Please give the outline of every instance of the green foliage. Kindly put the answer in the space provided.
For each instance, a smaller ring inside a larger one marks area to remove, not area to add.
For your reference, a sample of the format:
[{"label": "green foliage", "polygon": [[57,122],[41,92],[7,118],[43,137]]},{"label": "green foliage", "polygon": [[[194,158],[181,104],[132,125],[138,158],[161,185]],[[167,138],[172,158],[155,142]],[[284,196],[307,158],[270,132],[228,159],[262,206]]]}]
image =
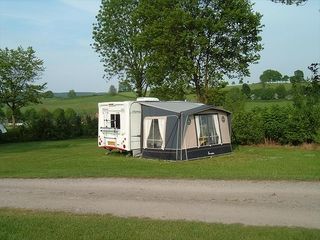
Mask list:
[{"label": "green foliage", "polygon": [[[251,93],[252,99],[263,100],[283,99],[285,99],[290,96],[291,92],[291,90],[289,90],[288,84],[278,84],[272,83],[274,84],[263,84],[263,86],[255,86],[253,85],[251,89]],[[286,87],[287,85],[287,89]]]},{"label": "green foliage", "polygon": [[0,104],[4,104],[12,111],[12,121],[14,128],[16,123],[16,116],[18,115],[21,108],[31,103],[39,103],[42,96],[42,92],[45,88],[46,84],[36,85],[35,81],[39,79],[44,69],[42,60],[38,59],[35,55],[35,51],[29,46],[25,51],[21,46],[16,49],[0,49]]},{"label": "green foliage", "polygon": [[85,136],[92,137],[96,137],[98,134],[98,119],[95,117],[88,115],[86,115],[83,119],[83,135]]},{"label": "green foliage", "polygon": [[209,87],[214,87],[222,80],[225,75],[231,77],[240,76],[246,76],[249,74],[248,65],[253,62],[257,61],[259,58],[258,52],[263,48],[260,43],[261,37],[259,36],[262,26],[260,22],[261,18],[260,14],[253,12],[251,2],[244,0],[221,1],[215,0],[202,2],[200,1],[184,1],[180,0],[172,1],[164,1],[160,0],[154,1],[143,0],[139,6],[139,14],[145,26],[139,39],[145,48],[150,50],[150,67],[147,72],[155,80],[155,84],[160,85],[164,84],[164,82],[185,81],[195,89],[198,101],[207,102],[208,93]]},{"label": "green foliage", "polygon": [[119,93],[124,92],[132,92],[133,90],[133,86],[132,88],[131,84],[129,80],[122,80],[120,81],[119,82],[118,91]]},{"label": "green foliage", "polygon": [[245,101],[246,101],[246,97],[241,91],[239,88],[232,88],[226,93],[225,100],[223,106],[225,109],[233,113],[244,111]]},{"label": "green foliage", "polygon": [[64,110],[60,108],[58,108],[54,110],[52,114],[53,126],[54,126],[52,130],[57,140],[58,139],[65,139],[67,136],[68,127],[67,122],[65,116]]},{"label": "green foliage", "polygon": [[244,83],[242,86],[241,90],[243,94],[244,94],[248,97],[246,98],[250,98],[251,94],[251,90],[248,84]]},{"label": "green foliage", "polygon": [[287,130],[288,118],[292,111],[292,107],[281,107],[277,105],[272,105],[271,107],[262,109],[259,111],[262,116],[263,125],[264,131],[264,136],[267,140],[284,144],[288,143],[288,140],[286,138],[285,134],[287,134]]},{"label": "green foliage", "polygon": [[89,115],[81,116],[76,113],[73,109],[68,108],[65,110],[61,108],[58,108],[51,112],[44,108],[37,111],[37,110],[31,108],[26,110],[22,117],[23,121],[23,125],[15,129],[9,129],[8,134],[0,138],[0,143],[11,142],[15,142],[39,140],[51,140],[75,138],[83,136],[97,136],[97,131],[98,125],[97,118]]},{"label": "green foliage", "polygon": [[[320,127],[320,104],[303,108],[303,109],[291,106],[281,106],[273,105],[270,107],[262,108],[258,108],[248,111],[236,112],[233,117],[232,126],[236,143],[243,144],[255,144],[260,143],[264,140],[284,144],[298,145],[304,143],[314,143],[318,142]],[[258,136],[255,140],[254,135]],[[254,125],[254,128],[249,126]]]},{"label": "green foliage", "polygon": [[139,33],[143,30],[144,26],[143,22],[137,19],[137,8],[139,1],[125,0],[110,0],[106,1],[102,1],[98,15],[96,17],[97,22],[94,24],[93,31],[94,49],[99,53],[101,60],[104,64],[106,74],[105,76],[109,78],[115,75],[119,76],[123,76],[135,86],[137,96],[145,96],[148,85],[146,73],[148,51],[141,48],[141,44],[137,37]]},{"label": "green foliage", "polygon": [[218,106],[223,106],[225,104],[226,98],[226,93],[228,93],[221,88],[210,88],[208,91],[207,103],[211,105]]},{"label": "green foliage", "polygon": [[244,145],[257,144],[262,143],[264,139],[264,133],[262,117],[260,115],[253,111],[247,112],[241,111],[243,112],[238,112],[234,115],[232,119],[233,139],[235,143]]},{"label": "green foliage", "polygon": [[114,85],[111,85],[109,88],[108,94],[112,96],[115,96],[117,94],[117,90]]},{"label": "green foliage", "polygon": [[67,136],[69,136],[71,138],[78,137],[82,135],[82,131],[81,118],[73,109],[69,108],[68,107],[65,111],[65,116],[67,124]]},{"label": "green foliage", "polygon": [[69,90],[68,95],[67,94],[68,98],[75,98],[77,96],[75,90]]},{"label": "green foliage", "polygon": [[38,113],[38,118],[33,120],[32,125],[32,131],[36,139],[44,140],[45,139],[52,139],[53,137],[54,132],[53,131],[54,126],[53,123],[52,115],[48,110],[43,108],[44,109],[40,109]]},{"label": "green foliage", "polygon": [[279,72],[275,70],[269,69],[267,70],[265,70],[262,74],[261,76],[260,74],[260,79],[261,83],[265,84],[266,83],[274,82],[278,82],[282,81],[282,74]]},{"label": "green foliage", "polygon": [[298,6],[301,5],[302,5],[309,0],[271,0],[272,2],[285,4],[286,5],[294,5],[294,4]]},{"label": "green foliage", "polygon": [[2,120],[3,121],[5,118],[5,113],[1,107],[0,110],[0,124]]},{"label": "green foliage", "polygon": [[283,99],[287,96],[288,92],[286,90],[285,86],[282,84],[281,84],[275,88],[275,94],[277,94],[277,99]]},{"label": "green foliage", "polygon": [[161,85],[158,85],[151,88],[150,92],[150,96],[153,96],[158,98],[162,100],[183,100],[186,98],[186,94],[188,90],[187,88],[188,88],[184,81],[180,81],[182,82],[165,82]]},{"label": "green foliage", "polygon": [[311,69],[312,75],[311,79],[304,80],[304,73],[300,70],[298,70],[294,72],[294,76],[290,77],[290,80],[292,84],[292,92],[293,96],[294,106],[300,109],[303,109],[311,107],[319,103],[320,101],[320,77],[318,72],[320,63],[314,63],[308,67],[310,71]]},{"label": "green foliage", "polygon": [[94,49],[100,54],[108,78],[115,75],[125,77],[130,84],[134,85],[138,96],[145,96],[148,86],[153,90],[153,95],[157,95],[164,99],[182,99],[189,86],[194,87],[199,102],[208,102],[210,87],[217,87],[224,76],[233,77],[240,77],[249,75],[248,65],[260,59],[258,52],[262,49],[260,33],[262,28],[260,14],[253,11],[251,3],[246,0],[234,0],[225,2],[216,0],[207,1],[203,3],[198,1],[189,2],[184,0],[166,1],[161,0],[153,1],[142,0],[138,1],[122,0],[101,1],[102,3],[93,28]]},{"label": "green foliage", "polygon": [[307,68],[312,72],[312,76],[310,80],[307,80],[305,91],[307,98],[307,104],[312,106],[315,104],[320,103],[320,76],[319,71],[320,63],[313,63]]},{"label": "green foliage", "polygon": [[53,92],[49,90],[50,91],[46,91],[43,95],[44,98],[53,98],[54,97],[54,93]]}]

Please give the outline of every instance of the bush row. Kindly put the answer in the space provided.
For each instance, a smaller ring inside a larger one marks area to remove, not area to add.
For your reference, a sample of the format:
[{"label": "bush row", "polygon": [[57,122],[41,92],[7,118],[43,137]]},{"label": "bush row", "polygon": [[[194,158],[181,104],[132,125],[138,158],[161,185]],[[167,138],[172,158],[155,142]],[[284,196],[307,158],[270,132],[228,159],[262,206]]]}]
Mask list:
[{"label": "bush row", "polygon": [[96,117],[88,115],[81,116],[74,111],[73,109],[69,108],[65,110],[60,108],[58,108],[51,112],[46,109],[42,109],[38,111],[34,109],[28,109],[21,117],[23,124],[12,129],[9,129],[6,134],[0,134],[0,142],[16,142],[20,141],[43,140],[58,140],[81,137],[86,137],[97,136],[98,121]]},{"label": "bush row", "polygon": [[281,107],[277,105],[265,108],[258,108],[248,111],[241,111],[234,114],[232,119],[233,137],[233,142],[239,144],[257,144],[265,142],[274,142],[282,144],[288,144],[297,145],[303,143],[320,143],[320,104],[305,108],[296,108],[292,106]]}]

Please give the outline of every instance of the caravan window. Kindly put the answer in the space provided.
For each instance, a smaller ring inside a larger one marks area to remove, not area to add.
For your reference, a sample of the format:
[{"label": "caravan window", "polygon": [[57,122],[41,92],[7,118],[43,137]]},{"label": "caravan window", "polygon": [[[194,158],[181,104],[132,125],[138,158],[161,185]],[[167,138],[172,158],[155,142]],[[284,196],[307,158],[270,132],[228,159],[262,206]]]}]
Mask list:
[{"label": "caravan window", "polygon": [[198,146],[206,146],[220,144],[221,142],[221,138],[219,125],[218,118],[217,114],[207,114],[205,115],[201,115],[195,116],[197,132],[198,144]]},{"label": "caravan window", "polygon": [[120,129],[120,114],[111,114],[111,128]]},{"label": "caravan window", "polygon": [[166,118],[165,117],[153,118],[146,117],[144,120],[144,148],[153,148],[164,149],[165,143],[166,120]]}]

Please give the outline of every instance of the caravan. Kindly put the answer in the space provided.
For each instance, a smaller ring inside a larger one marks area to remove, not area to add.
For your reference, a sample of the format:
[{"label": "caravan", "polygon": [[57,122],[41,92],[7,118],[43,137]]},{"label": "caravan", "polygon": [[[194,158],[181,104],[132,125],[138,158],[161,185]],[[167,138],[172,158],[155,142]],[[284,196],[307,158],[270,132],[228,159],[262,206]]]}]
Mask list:
[{"label": "caravan", "polygon": [[99,125],[98,146],[110,150],[116,149],[123,151],[131,152],[134,156],[139,155],[150,158],[177,160],[185,160],[216,155],[231,152],[231,138],[230,113],[224,110],[211,106],[203,104],[179,101],[174,101],[162,102],[155,98],[138,98],[137,101],[111,102],[99,103]]}]

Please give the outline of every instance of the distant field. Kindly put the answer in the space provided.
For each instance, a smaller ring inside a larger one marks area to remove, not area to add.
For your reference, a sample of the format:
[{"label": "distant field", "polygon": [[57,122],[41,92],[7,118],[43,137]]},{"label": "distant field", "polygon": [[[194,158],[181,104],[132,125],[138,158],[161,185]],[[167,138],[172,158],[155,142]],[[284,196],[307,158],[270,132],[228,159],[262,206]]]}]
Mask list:
[{"label": "distant field", "polygon": [[106,151],[97,147],[96,139],[81,139],[77,140],[33,142],[9,144],[4,144],[0,145],[0,177],[11,178],[47,178],[76,177],[135,177],[144,178],[209,179],[234,179],[269,180],[297,180],[320,181],[320,146],[312,150],[306,150],[299,147],[269,146],[242,146],[237,149],[231,154],[217,157],[198,160],[177,162],[144,159],[127,157],[123,154],[115,153],[105,155]]},{"label": "distant field", "polygon": [[[114,96],[106,95],[108,94],[103,95],[93,96],[80,96],[73,98],[52,98],[44,99],[42,104],[35,105],[31,105],[23,109],[23,111],[30,108],[34,108],[38,110],[42,108],[45,108],[51,111],[57,108],[62,108],[64,109],[69,108],[73,108],[77,112],[81,114],[85,113],[92,114],[96,113],[98,111],[97,106],[98,102],[118,101],[122,101],[135,100],[136,98],[135,93],[131,92],[127,93],[122,93]],[[247,101],[245,107],[247,110],[251,109],[255,107],[266,107],[275,104],[282,106],[284,106],[288,104],[292,104],[292,101],[286,100],[256,100],[252,101]],[[195,94],[191,94],[187,96],[187,101],[195,101]]]},{"label": "distant field", "polygon": [[238,224],[227,225],[185,221],[171,221],[131,218],[123,218],[105,215],[58,213],[30,211],[24,210],[0,209],[0,239],[26,239],[41,240],[45,239],[50,240],[66,239],[70,240],[83,239],[104,239],[115,240],[130,239],[135,240],[156,239],[197,240],[213,239],[220,240],[231,240],[235,239],[250,240],[259,240],[264,239],[273,240],[284,239],[289,240],[293,239],[306,240],[320,240],[320,230],[288,227],[265,227],[245,226]]},{"label": "distant field", "polygon": [[288,100],[258,100],[250,101],[250,100],[245,103],[245,109],[248,110],[252,109],[256,107],[262,107],[260,108],[267,107],[268,107],[272,105],[278,105],[282,107],[290,105],[292,105],[292,101]]},{"label": "distant field", "polygon": [[[267,83],[266,86],[268,87],[275,88],[280,85],[284,85],[286,90],[290,90],[292,88],[292,84],[290,83]],[[257,89],[262,88],[262,84],[260,83],[250,83],[249,86],[251,90],[253,90]],[[230,85],[226,86],[226,88],[224,89],[228,90],[232,88],[240,88],[241,90],[242,84],[238,84],[236,85]]]},{"label": "distant field", "polygon": [[51,111],[57,108],[62,108],[64,109],[69,108],[73,108],[76,112],[81,113],[86,113],[93,114],[97,112],[98,110],[97,104],[100,102],[115,101],[119,101],[132,100],[136,99],[135,94],[135,93],[131,92],[127,93],[123,93],[112,96],[105,94],[106,95],[90,96],[80,96],[73,98],[50,98],[44,99],[42,104],[31,105],[23,109],[33,108],[38,109],[45,108]]}]

